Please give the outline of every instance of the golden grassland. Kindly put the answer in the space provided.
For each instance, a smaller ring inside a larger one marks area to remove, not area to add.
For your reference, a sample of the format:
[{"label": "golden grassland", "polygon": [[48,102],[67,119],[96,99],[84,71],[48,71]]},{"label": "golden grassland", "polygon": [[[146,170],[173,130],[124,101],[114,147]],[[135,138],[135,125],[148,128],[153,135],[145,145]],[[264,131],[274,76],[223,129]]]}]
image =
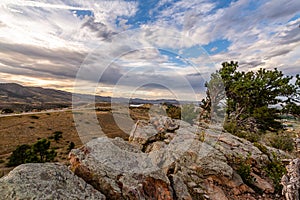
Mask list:
[{"label": "golden grassland", "polygon": [[[26,144],[34,144],[38,139],[47,138],[51,143],[51,148],[56,149],[57,155],[55,161],[68,164],[68,147],[71,142],[75,143],[75,148],[82,146],[82,143],[76,129],[77,124],[74,121],[73,114],[80,114],[80,110],[73,113],[72,111],[66,111],[64,112],[38,113],[28,115],[12,116],[0,117],[0,176],[9,172],[12,168],[5,167],[10,155],[19,145]],[[106,108],[110,105],[105,105],[102,109],[98,109],[96,113],[99,123],[106,136],[111,138],[120,137],[124,139],[128,139],[128,135],[116,125],[113,114]],[[136,108],[131,110],[131,117],[136,120],[139,119],[148,119],[146,112],[145,110]],[[53,139],[54,132],[61,131],[62,133],[62,138],[57,141]],[[120,120],[124,125],[128,124],[127,130],[131,129],[131,123],[127,123],[125,118]]]}]

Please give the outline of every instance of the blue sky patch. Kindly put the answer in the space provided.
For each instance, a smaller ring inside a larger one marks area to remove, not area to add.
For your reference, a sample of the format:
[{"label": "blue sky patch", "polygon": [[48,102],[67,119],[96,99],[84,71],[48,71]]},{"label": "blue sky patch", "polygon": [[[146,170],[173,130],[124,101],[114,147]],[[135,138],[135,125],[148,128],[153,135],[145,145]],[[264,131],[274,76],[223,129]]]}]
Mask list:
[{"label": "blue sky patch", "polygon": [[205,45],[202,47],[206,50],[208,54],[216,54],[221,52],[225,52],[229,49],[228,48],[231,44],[231,42],[225,39],[219,39],[221,40],[216,40],[212,42],[207,45]]},{"label": "blue sky patch", "polygon": [[213,1],[211,2],[216,3],[216,5],[215,9],[219,9],[229,7],[232,2],[236,2],[238,0],[218,0],[220,1],[215,2],[217,1]]},{"label": "blue sky patch", "polygon": [[171,63],[173,63],[177,65],[183,67],[188,66],[192,65],[191,64],[187,62],[184,58],[177,54],[177,53],[163,49],[158,49],[161,55],[164,55],[168,57],[168,61]]},{"label": "blue sky patch", "polygon": [[296,20],[300,18],[300,13],[291,18],[288,22],[290,22]]},{"label": "blue sky patch", "polygon": [[94,16],[93,12],[90,10],[71,10],[71,12],[81,19],[82,19],[86,16]]},{"label": "blue sky patch", "polygon": [[156,15],[154,14],[156,13],[151,13],[150,10],[154,8],[159,2],[159,0],[150,0],[145,3],[144,0],[142,3],[140,0],[137,2],[139,2],[138,6],[138,10],[135,16],[129,18],[127,24],[130,24],[134,26],[134,28],[136,28],[143,24],[150,22],[154,20]]},{"label": "blue sky patch", "polygon": [[138,0],[138,10],[135,16],[130,17],[128,20],[127,24],[133,25],[134,28],[138,28],[140,25],[155,22],[159,17],[159,13],[164,10],[172,6],[172,5],[181,0],[175,0],[167,2],[163,4],[160,4],[160,0],[147,0],[146,2],[142,0]]}]

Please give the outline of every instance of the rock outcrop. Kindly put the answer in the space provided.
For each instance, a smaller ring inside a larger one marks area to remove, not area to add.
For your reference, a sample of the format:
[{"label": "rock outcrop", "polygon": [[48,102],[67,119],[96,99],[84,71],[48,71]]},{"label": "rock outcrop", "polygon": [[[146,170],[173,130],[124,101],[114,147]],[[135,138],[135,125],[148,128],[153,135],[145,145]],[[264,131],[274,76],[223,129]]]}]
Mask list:
[{"label": "rock outcrop", "polygon": [[[271,152],[276,151],[279,157],[289,156],[283,152],[268,148],[268,155],[262,152],[250,142],[224,132],[219,127],[202,128],[198,126],[192,126],[185,122],[164,117],[150,119],[150,122],[144,121],[138,121],[130,133],[129,142],[117,138],[113,139],[103,138],[94,139],[78,150],[72,150],[70,154],[71,168],[74,172],[104,194],[112,199],[203,199],[259,199],[275,197],[273,183],[261,172],[263,168],[270,160]],[[244,183],[242,177],[236,172],[240,165],[246,157],[252,168],[250,175],[253,180],[254,189]],[[257,194],[254,190],[258,189],[263,193]]]},{"label": "rock outcrop", "polygon": [[[193,126],[185,122],[164,117],[158,117],[145,121],[138,121],[131,131],[128,141],[118,138],[111,139],[105,137],[93,139],[80,148],[72,150],[69,155],[70,163],[69,169],[61,164],[28,164],[19,166],[0,180],[0,192],[5,199],[116,199],[190,200],[207,199],[213,200],[270,199],[284,199],[284,197],[275,193],[273,181],[267,176],[264,170],[273,158],[273,153],[282,158],[290,156],[281,151],[267,147],[255,146],[250,142],[227,133],[217,126]],[[299,198],[299,173],[300,159],[293,161],[287,168],[288,174],[281,179],[284,187],[283,193],[288,200]]]},{"label": "rock outcrop", "polygon": [[99,138],[88,142],[82,149],[72,150],[69,156],[70,156],[71,168],[75,173],[111,199],[173,199],[172,190],[167,176],[158,167],[154,165],[149,157],[138,149],[119,138],[113,139],[103,138]]},{"label": "rock outcrop", "polygon": [[281,182],[281,183],[283,186],[282,194],[285,196],[286,200],[295,200],[300,198],[300,193],[299,195],[300,189],[300,159],[298,158],[293,160],[292,160],[286,168],[287,170],[287,174],[282,177]]},{"label": "rock outcrop", "polygon": [[17,167],[7,175],[0,179],[0,199],[4,199],[8,200],[13,199],[97,199],[101,200],[106,199],[105,196],[84,181],[80,178],[76,176],[65,166],[61,164],[47,163],[41,164],[36,163],[32,164],[24,164]]}]

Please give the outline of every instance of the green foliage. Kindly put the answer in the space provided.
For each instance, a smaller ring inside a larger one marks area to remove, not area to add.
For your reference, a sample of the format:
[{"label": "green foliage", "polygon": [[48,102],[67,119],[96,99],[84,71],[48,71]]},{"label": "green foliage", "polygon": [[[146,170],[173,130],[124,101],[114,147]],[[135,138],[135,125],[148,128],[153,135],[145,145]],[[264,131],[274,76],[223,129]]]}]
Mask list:
[{"label": "green foliage", "polygon": [[62,139],[62,132],[60,131],[56,131],[52,134],[54,134],[53,137],[56,142],[58,142],[61,137]]},{"label": "green foliage", "polygon": [[240,175],[244,183],[250,187],[256,192],[260,194],[261,194],[264,192],[254,184],[256,180],[255,179],[251,174],[252,170],[251,160],[250,156],[252,155],[250,154],[246,157],[248,158],[242,158],[236,159],[234,164],[237,166],[236,172]]},{"label": "green foliage", "polygon": [[181,119],[181,108],[177,106],[169,105],[168,106],[166,110],[166,112],[168,116],[169,117],[173,119]]},{"label": "green foliage", "polygon": [[286,114],[290,114],[298,118],[300,117],[300,105],[295,104],[297,103],[291,102],[287,104],[284,108],[282,112]]},{"label": "green foliage", "polygon": [[237,170],[237,172],[241,177],[244,183],[248,185],[254,184],[253,183],[253,177],[251,175],[251,166],[252,165],[248,164],[242,162]]},{"label": "green foliage", "polygon": [[287,133],[281,132],[283,133],[278,133],[273,135],[268,139],[270,140],[269,142],[272,147],[286,151],[290,151],[290,152],[294,150],[294,143],[293,139],[289,133]]},{"label": "green foliage", "polygon": [[[246,72],[238,71],[238,62],[224,62],[221,69],[211,76],[211,81],[207,83],[206,85],[207,89],[207,95],[211,96],[202,102],[208,102],[215,98],[212,93],[216,94],[220,96],[218,92],[213,92],[210,82],[215,82],[220,76],[223,82],[227,99],[227,111],[226,109],[227,120],[233,122],[235,121],[238,128],[234,127],[232,123],[227,129],[235,132],[239,129],[245,129],[249,118],[253,118],[259,130],[263,131],[271,129],[273,130],[277,130],[281,128],[280,124],[275,120],[278,116],[276,110],[268,106],[280,103],[284,103],[295,99],[295,94],[299,88],[290,83],[292,76],[284,76],[282,72],[276,69],[272,70],[260,69],[256,72],[250,71]],[[298,76],[297,82],[300,86],[300,79]],[[287,98],[283,100],[285,98],[278,98],[279,96]],[[251,126],[247,127],[251,129]],[[253,133],[253,130],[249,131]]]},{"label": "green foliage", "polygon": [[74,142],[70,142],[68,148],[67,147],[68,152],[72,150],[73,148],[74,150],[75,144]]},{"label": "green foliage", "polygon": [[5,114],[9,114],[15,112],[11,109],[7,108],[5,109],[3,109],[1,113]]},{"label": "green foliage", "polygon": [[53,161],[57,154],[52,148],[50,151],[50,141],[49,141],[45,139],[40,139],[42,140],[39,140],[34,144],[30,146],[30,145],[25,144],[18,147],[14,150],[12,154],[9,158],[9,162],[8,162],[7,166],[16,166],[25,163],[40,163]]},{"label": "green foliage", "polygon": [[38,140],[35,144],[32,145],[31,149],[27,162],[39,162],[43,163],[44,162],[48,162],[53,161],[56,155],[56,153],[52,148],[50,151],[50,141],[49,141],[45,139],[40,139],[42,140]]},{"label": "green foliage", "polygon": [[239,136],[237,137],[243,138],[251,142],[255,142],[259,141],[260,137],[260,134],[255,132],[251,132],[242,130],[240,131],[239,131],[235,134],[233,135]]},{"label": "green foliage", "polygon": [[249,154],[247,158],[242,158],[236,159],[234,164],[238,166],[236,170],[236,171],[241,177],[244,183],[250,186],[252,186],[254,182],[254,178],[251,175],[251,161],[250,156]]},{"label": "green foliage", "polygon": [[182,106],[181,113],[182,120],[187,122],[191,124],[195,123],[194,122],[197,118],[199,114],[199,108],[196,108],[194,104],[186,104]]},{"label": "green foliage", "polygon": [[224,129],[230,133],[241,138],[243,138],[251,142],[257,142],[260,138],[260,134],[255,132],[251,132],[247,130],[243,130],[238,126],[236,121],[226,121],[224,124]]},{"label": "green foliage", "polygon": [[225,121],[224,125],[224,129],[228,132],[234,135],[236,135],[236,134],[238,131],[238,126],[236,121]]},{"label": "green foliage", "polygon": [[277,110],[273,108],[269,108],[266,106],[261,106],[263,107],[256,108],[253,110],[253,114],[252,115],[255,119],[259,129],[263,130],[270,129],[271,126],[272,128],[273,129],[278,130],[283,127],[282,126],[280,122],[274,120],[279,118]]},{"label": "green foliage", "polygon": [[253,145],[258,148],[261,152],[269,156],[269,152],[266,146],[258,142],[254,142]]},{"label": "green foliage", "polygon": [[10,166],[15,166],[25,163],[28,156],[28,152],[31,148],[31,146],[26,144],[19,146],[14,150],[12,154],[9,158],[9,162],[8,162],[7,166],[12,167]]},{"label": "green foliage", "polygon": [[275,153],[274,152],[272,161],[271,161],[265,166],[264,170],[269,178],[273,181],[274,187],[276,193],[280,193],[282,190],[282,186],[280,183],[282,177],[286,172],[285,166],[282,164],[281,160],[277,157]]}]

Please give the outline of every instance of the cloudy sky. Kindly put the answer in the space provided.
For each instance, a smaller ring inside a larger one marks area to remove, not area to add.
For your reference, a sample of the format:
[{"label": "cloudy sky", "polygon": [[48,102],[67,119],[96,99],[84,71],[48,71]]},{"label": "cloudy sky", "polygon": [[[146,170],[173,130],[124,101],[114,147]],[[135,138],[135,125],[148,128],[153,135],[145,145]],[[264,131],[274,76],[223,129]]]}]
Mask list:
[{"label": "cloudy sky", "polygon": [[217,1],[207,0],[73,0],[41,0],[37,1],[21,0],[0,0],[0,82],[14,82],[29,86],[39,86],[71,91],[90,93],[96,92],[101,95],[123,96],[149,98],[173,98],[192,99],[194,94],[199,94],[204,91],[203,85],[211,73],[220,67],[220,63],[233,60],[239,61],[241,70],[255,70],[263,67],[270,69],[277,67],[286,74],[293,75],[300,74],[300,0],[285,1],[281,0],[237,0],[233,1],[221,0]]}]

